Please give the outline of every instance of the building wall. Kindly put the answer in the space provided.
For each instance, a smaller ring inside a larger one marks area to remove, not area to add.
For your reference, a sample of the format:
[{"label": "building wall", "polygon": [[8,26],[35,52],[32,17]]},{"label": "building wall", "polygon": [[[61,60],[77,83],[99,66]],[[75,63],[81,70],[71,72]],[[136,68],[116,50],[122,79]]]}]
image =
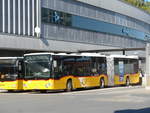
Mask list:
[{"label": "building wall", "polygon": [[[25,36],[24,37],[16,35],[0,35],[1,44],[0,45],[0,49],[1,47],[0,51],[1,53],[1,49],[5,50],[9,50],[32,51],[53,51],[60,52],[58,51],[63,52],[75,52],[79,50],[87,50],[92,49],[90,50],[97,49],[105,49],[105,48],[109,49],[118,48],[116,47],[111,47],[103,45],[97,45],[81,43],[72,42],[64,41],[52,40],[48,40],[44,38],[38,39],[40,38],[36,38]],[[56,38],[54,37],[52,38],[50,39],[52,39]]]},{"label": "building wall", "polygon": [[75,0],[78,1],[88,4],[98,7],[110,10],[114,12],[118,12],[117,13],[125,15],[130,17],[135,18],[144,22],[150,24],[150,14],[146,13],[145,11],[141,10],[140,9],[133,6],[124,2],[121,0],[93,0],[95,1],[91,0]]},{"label": "building wall", "polygon": [[[100,20],[111,23],[125,26],[133,28],[139,30],[149,33],[150,33],[150,22],[149,24],[147,23],[128,16],[123,15],[119,13],[111,12],[113,11],[106,10],[102,8],[93,6],[92,5],[96,5],[94,3],[102,3],[109,0],[98,1],[96,0],[94,2],[89,0],[88,2],[90,3],[93,2],[93,4],[91,5],[90,5],[83,3],[78,2],[75,0],[44,0],[42,3],[42,7],[49,8],[56,10],[65,12],[70,13],[76,15],[82,16],[95,19]],[[127,10],[126,6],[121,9]],[[111,2],[110,2],[113,6],[115,4]],[[119,2],[116,3],[119,3],[120,2],[117,0],[114,0]],[[85,1],[83,0],[78,0],[81,1]]]},{"label": "building wall", "polygon": [[[42,23],[42,37],[45,38],[53,40],[57,40],[70,41],[79,43],[83,43],[99,45],[100,44],[115,47],[119,47],[123,48],[128,47],[144,47],[146,42],[142,41],[128,37],[119,36],[106,33],[95,32],[88,30],[77,29],[63,26],[59,25],[49,24]],[[55,10],[65,12],[71,14],[88,18],[102,21],[115,24],[124,26],[142,31],[149,33],[150,31],[149,26],[150,28],[150,25],[146,23],[136,19],[117,13],[107,10],[93,6],[84,3],[78,2],[74,0],[46,0],[42,2],[42,7]]]},{"label": "building wall", "polygon": [[130,47],[144,47],[145,45],[143,41],[132,39],[125,37],[118,36],[114,35],[112,35],[101,33],[89,31],[78,29],[70,28],[62,26],[61,27],[57,25],[49,24],[50,25],[44,24],[42,24],[42,37],[53,40],[72,41],[70,42],[82,43],[89,44],[102,45],[121,48]]},{"label": "building wall", "polygon": [[[150,26],[147,22],[127,16],[98,7],[93,6],[86,3],[79,2],[76,0],[0,0],[0,50],[17,50],[24,51],[28,50],[35,51],[73,51],[84,50],[103,49],[107,49],[133,47],[133,48],[138,47],[138,48],[145,47],[145,40],[139,40],[132,37],[112,34],[105,32],[98,32],[86,29],[69,27],[70,26],[63,26],[61,25],[41,23],[40,9],[42,9],[37,7],[42,7],[59,11],[65,12],[70,14],[104,22],[109,23],[116,25],[120,25],[137,30],[148,33],[150,33]],[[35,26],[41,27],[41,37],[37,38],[35,32]]]}]

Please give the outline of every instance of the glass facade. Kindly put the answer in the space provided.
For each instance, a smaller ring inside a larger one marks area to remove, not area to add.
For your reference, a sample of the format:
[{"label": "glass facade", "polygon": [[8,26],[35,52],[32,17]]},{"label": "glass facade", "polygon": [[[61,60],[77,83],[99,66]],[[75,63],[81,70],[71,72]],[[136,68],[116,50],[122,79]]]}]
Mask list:
[{"label": "glass facade", "polygon": [[65,13],[57,11],[44,8],[42,8],[42,21],[46,23],[50,23],[62,25],[69,26],[71,26],[72,15],[70,14]]},{"label": "glass facade", "polygon": [[40,16],[37,16],[37,4],[38,0],[0,0],[0,32],[12,34],[19,35],[31,36],[35,36],[35,29],[38,19],[39,21]]},{"label": "glass facade", "polygon": [[104,33],[116,35],[121,36],[127,37],[134,38],[141,40],[147,40],[148,37],[150,37],[150,34],[149,34],[139,31],[138,30],[123,26],[109,23],[98,20],[92,19],[85,17],[74,15],[62,12],[49,9],[45,8],[42,8],[42,22],[66,26],[78,29],[88,30],[91,31]]}]

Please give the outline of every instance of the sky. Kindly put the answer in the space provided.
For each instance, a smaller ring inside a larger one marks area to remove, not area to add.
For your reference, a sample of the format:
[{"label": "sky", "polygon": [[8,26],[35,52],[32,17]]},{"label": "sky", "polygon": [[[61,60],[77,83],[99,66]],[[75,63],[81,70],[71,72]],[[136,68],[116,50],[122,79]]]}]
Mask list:
[{"label": "sky", "polygon": [[144,0],[146,1],[150,1],[150,0]]}]

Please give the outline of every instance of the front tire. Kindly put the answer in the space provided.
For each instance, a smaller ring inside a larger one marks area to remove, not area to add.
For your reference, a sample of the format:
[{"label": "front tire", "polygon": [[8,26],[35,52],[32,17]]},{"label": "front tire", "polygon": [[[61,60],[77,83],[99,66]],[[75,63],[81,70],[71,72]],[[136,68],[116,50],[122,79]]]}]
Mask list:
[{"label": "front tire", "polygon": [[72,81],[70,80],[68,80],[66,86],[66,90],[67,92],[71,92],[73,89]]},{"label": "front tire", "polygon": [[12,90],[7,90],[8,93],[14,93],[16,91]]},{"label": "front tire", "polygon": [[47,93],[47,90],[40,90],[40,93]]},{"label": "front tire", "polygon": [[103,78],[101,78],[100,81],[100,88],[105,88],[105,82]]},{"label": "front tire", "polygon": [[128,76],[126,79],[126,86],[129,86],[130,85],[130,81]]}]

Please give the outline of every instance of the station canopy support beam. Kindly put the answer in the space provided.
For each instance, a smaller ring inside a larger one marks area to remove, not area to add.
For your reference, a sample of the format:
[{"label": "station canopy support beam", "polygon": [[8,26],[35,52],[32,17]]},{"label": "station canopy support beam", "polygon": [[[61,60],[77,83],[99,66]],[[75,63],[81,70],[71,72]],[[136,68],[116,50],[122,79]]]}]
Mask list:
[{"label": "station canopy support beam", "polygon": [[144,51],[146,49],[144,48],[122,48],[118,49],[107,49],[93,50],[80,50],[77,52],[81,53],[90,52],[88,53],[93,53],[106,52],[113,52],[122,51],[124,56],[125,54],[125,52],[128,51],[136,51],[140,50]]}]

